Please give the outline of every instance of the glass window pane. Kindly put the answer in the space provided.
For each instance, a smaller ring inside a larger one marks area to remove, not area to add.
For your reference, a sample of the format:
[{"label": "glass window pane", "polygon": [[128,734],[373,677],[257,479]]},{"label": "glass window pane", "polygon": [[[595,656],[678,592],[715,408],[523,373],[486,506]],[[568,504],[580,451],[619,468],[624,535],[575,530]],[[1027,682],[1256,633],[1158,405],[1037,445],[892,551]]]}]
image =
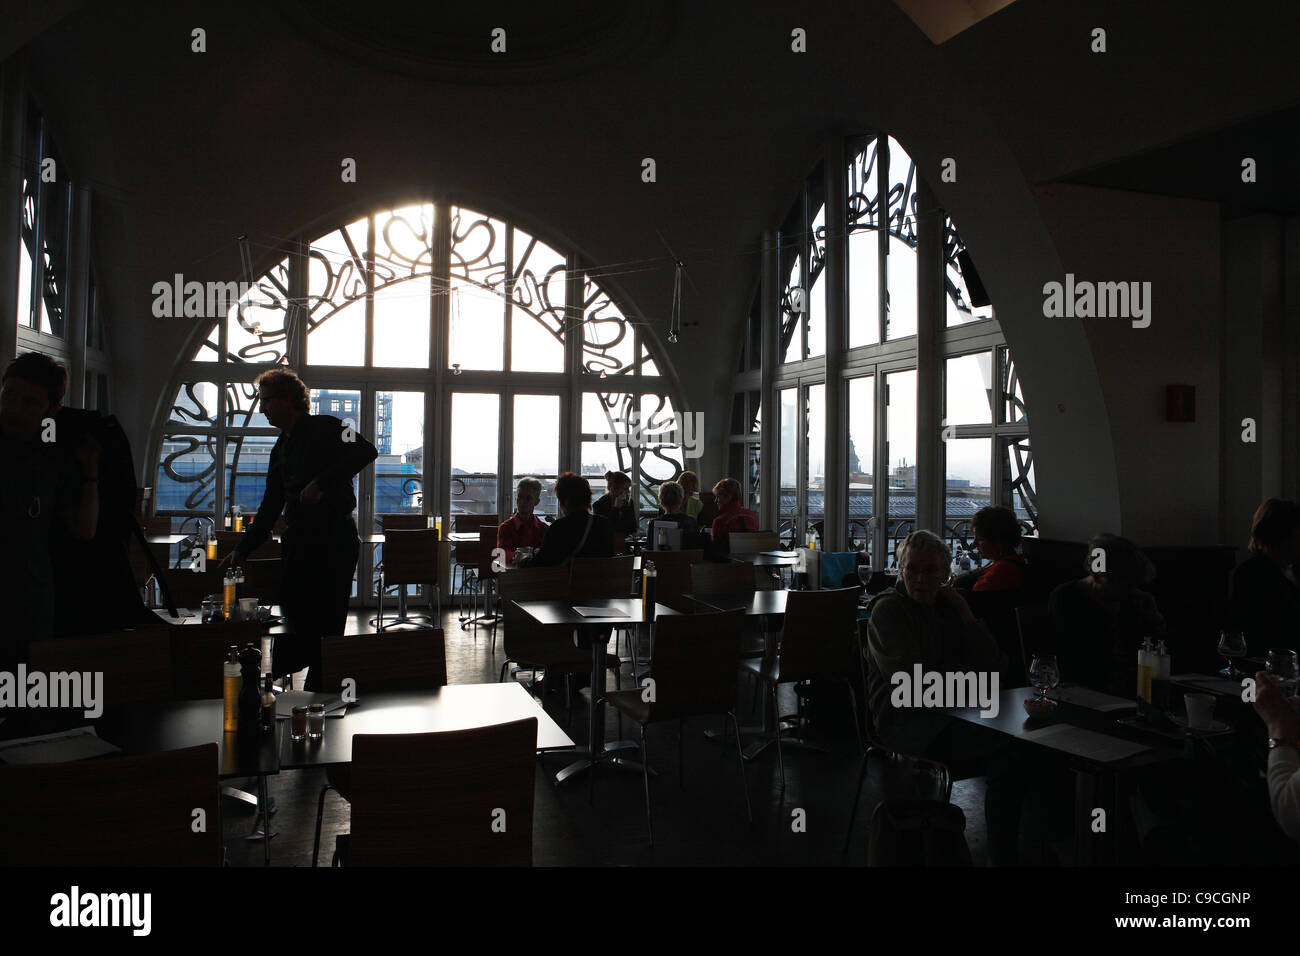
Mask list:
[{"label": "glass window pane", "polygon": [[32,327],[31,308],[31,293],[33,281],[33,269],[31,256],[26,242],[19,242],[19,270],[17,314],[19,324],[24,327]]},{"label": "glass window pane", "polygon": [[272,427],[262,412],[260,401],[257,397],[255,384],[251,382],[239,382],[226,385],[226,425],[230,427],[243,428],[247,427],[258,428],[267,428]]},{"label": "glass window pane", "polygon": [[628,393],[617,392],[607,393],[584,392],[582,401],[581,429],[584,435],[600,436],[598,440],[616,440],[611,436],[627,436],[628,426],[634,406],[634,396]]},{"label": "glass window pane", "polygon": [[215,488],[217,477],[217,438],[213,435],[189,435],[180,434],[166,436],[162,442],[155,486],[155,507],[158,512],[179,511],[198,511],[212,514],[215,508]]},{"label": "glass window pane", "polygon": [[991,304],[976,306],[972,304],[972,294],[962,269],[961,261],[964,256],[965,248],[951,219],[945,219],[945,280],[946,302],[946,325],[950,327],[993,318],[993,310]]},{"label": "glass window pane", "polygon": [[802,277],[802,256],[796,254],[791,258],[780,304],[780,337],[778,345],[781,363],[797,360],[801,353],[801,323],[808,307],[807,296],[801,285]]},{"label": "glass window pane", "polygon": [[879,263],[878,232],[874,230],[863,230],[852,233],[849,238],[849,291],[848,298],[849,320],[849,347],[853,348],[877,343],[879,339]]},{"label": "glass window pane", "polygon": [[514,277],[512,301],[511,369],[521,371],[563,372],[563,344],[567,298],[565,259],[560,253],[521,230],[515,228],[513,237]]},{"label": "glass window pane", "polygon": [[976,511],[990,503],[990,458],[992,438],[953,439],[945,443],[945,538],[953,550],[959,545],[970,546],[970,521]]},{"label": "glass window pane", "polygon": [[757,435],[761,433],[762,415],[760,392],[751,390],[748,394],[748,405],[750,418],[750,422],[747,431],[751,434]]},{"label": "glass window pane", "polygon": [[367,234],[369,219],[361,219],[318,238],[311,245],[308,272],[310,316],[306,348],[308,364],[358,366],[365,362],[365,323]]},{"label": "glass window pane", "polygon": [[748,493],[749,502],[747,506],[752,510],[757,511],[761,502],[760,489],[761,467],[761,444],[757,442],[747,442],[746,446],[747,450],[747,471],[748,481],[746,486]]},{"label": "glass window pane", "polygon": [[[255,513],[261,503],[264,494],[271,450],[277,441],[276,436],[233,434],[226,437],[224,478],[227,507],[237,506],[246,514]],[[234,482],[232,491],[232,474]]]},{"label": "glass window pane", "polygon": [[792,387],[779,390],[780,418],[779,470],[780,476],[779,530],[786,539],[792,534],[797,505],[796,442],[799,431],[797,402],[798,388]]},{"label": "glass window pane", "polygon": [[887,412],[887,464],[889,468],[887,490],[887,568],[896,565],[896,544],[915,528],[917,479],[915,459],[916,455],[916,429],[917,373],[915,369],[888,373],[886,380],[888,401]]},{"label": "glass window pane", "polygon": [[848,447],[847,451],[849,539],[852,550],[864,550],[871,554],[871,537],[869,520],[872,516],[874,507],[872,472],[873,468],[875,411],[875,378],[870,376],[851,379],[848,384]]},{"label": "glass window pane", "polygon": [[824,234],[825,230],[825,207],[823,203],[819,208],[811,227],[818,258],[810,258],[810,286],[806,319],[806,344],[805,357],[819,356],[825,354],[826,303],[825,262],[824,258],[825,246]]},{"label": "glass window pane", "polygon": [[459,365],[461,369],[501,370],[503,366],[504,313],[505,306],[504,299],[496,292],[453,277],[449,305],[450,335],[449,366]]},{"label": "glass window pane", "polygon": [[374,332],[373,365],[380,367],[428,368],[431,319],[431,278],[425,274],[397,284],[389,284],[377,290],[374,296]]},{"label": "glass window pane", "polygon": [[1004,346],[1000,351],[1002,360],[1002,380],[1000,388],[1002,395],[1002,421],[1008,423],[1020,423],[1026,420],[1024,400],[1014,358]]},{"label": "glass window pane", "polygon": [[633,329],[618,307],[590,277],[584,277],[582,337],[583,352],[581,358],[582,367],[588,372],[612,375],[629,368],[635,361]]},{"label": "glass window pane", "polygon": [[1038,510],[1036,500],[1036,486],[1031,444],[1028,436],[1016,438],[1004,439],[1001,461],[1003,489],[1002,500],[1014,509],[1021,521],[1025,534],[1037,534]]},{"label": "glass window pane", "polygon": [[946,359],[946,425],[992,424],[994,393],[992,379],[992,352],[986,351],[968,355]]},{"label": "glass window pane", "polygon": [[[227,348],[234,360],[249,363],[277,364],[285,354],[289,261],[287,257],[256,282],[255,286],[230,306],[226,313]],[[237,288],[233,282],[228,287],[231,293]],[[213,305],[218,301],[218,296],[213,296]],[[212,356],[200,356],[210,360]]]},{"label": "glass window pane", "polygon": [[417,391],[377,392],[372,439],[380,455],[375,464],[375,486],[374,511],[377,528],[379,516],[384,514],[419,513],[423,510],[423,471],[425,394]]},{"label": "glass window pane", "polygon": [[688,415],[677,415],[670,397],[651,394],[640,395],[640,412],[638,434],[629,435],[632,454],[640,471],[640,493],[639,510],[658,510],[657,488],[662,482],[676,479],[684,469],[684,456],[700,457],[703,438],[696,417]]},{"label": "glass window pane", "polygon": [[593,501],[605,493],[606,483],[604,476],[607,471],[631,471],[627,448],[608,441],[593,442],[585,441],[581,445],[581,460],[579,473],[589,481],[592,489]]},{"label": "glass window pane", "polygon": [[495,513],[497,509],[497,479],[499,420],[499,396],[495,394],[457,393],[452,395],[450,479],[451,483],[451,513]]},{"label": "glass window pane", "polygon": [[553,395],[515,395],[514,400],[513,464],[515,484],[521,477],[533,477],[543,481],[543,495],[537,510],[552,519],[559,515],[553,489],[559,466],[560,397]]},{"label": "glass window pane", "polygon": [[[355,425],[364,421],[361,409],[361,394],[359,390],[351,390],[311,389],[309,393],[310,413],[314,415],[328,414]],[[353,477],[352,483],[353,495],[360,501],[359,485],[360,475]],[[354,505],[352,514],[355,519],[358,512]]]},{"label": "glass window pane", "polygon": [[174,423],[184,423],[188,425],[214,427],[217,423],[218,406],[217,408],[218,392],[216,384],[211,382],[193,382],[182,384],[177,393],[168,414],[168,421]]},{"label": "glass window pane", "polygon": [[825,403],[825,385],[819,384],[808,387],[807,393],[807,449],[805,457],[805,485],[807,489],[807,526],[811,528],[823,520],[825,513],[824,491],[825,485],[825,442],[826,438]]},{"label": "glass window pane", "polygon": [[916,254],[912,248],[891,235],[889,242],[889,254],[886,261],[888,284],[886,323],[887,338],[891,340],[917,334],[917,287]]}]

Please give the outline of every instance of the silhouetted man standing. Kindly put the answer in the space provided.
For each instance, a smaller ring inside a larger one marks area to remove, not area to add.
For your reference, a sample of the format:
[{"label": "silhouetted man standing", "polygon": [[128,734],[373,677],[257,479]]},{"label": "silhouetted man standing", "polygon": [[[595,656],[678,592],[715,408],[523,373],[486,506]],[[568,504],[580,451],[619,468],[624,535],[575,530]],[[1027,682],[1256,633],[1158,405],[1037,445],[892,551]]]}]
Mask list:
[{"label": "silhouetted man standing", "polygon": [[274,671],[281,674],[310,667],[305,689],[320,690],[321,638],[343,634],[359,548],[357,529],[352,513],[356,505],[351,479],[378,456],[375,446],[332,415],[310,415],[309,391],[298,375],[284,368],[265,371],[257,379],[258,395],[267,420],[283,432],[271,451],[265,494],[254,521],[231,556],[238,565],[268,538],[282,510],[287,526],[282,536],[282,604],[289,633],[276,639]]}]

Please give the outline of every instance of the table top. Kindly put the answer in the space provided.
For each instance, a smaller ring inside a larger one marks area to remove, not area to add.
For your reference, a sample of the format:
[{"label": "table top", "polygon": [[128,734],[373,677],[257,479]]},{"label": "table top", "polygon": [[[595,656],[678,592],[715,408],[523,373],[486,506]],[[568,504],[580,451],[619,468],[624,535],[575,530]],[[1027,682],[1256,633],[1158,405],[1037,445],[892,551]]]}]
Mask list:
[{"label": "table top", "polygon": [[[570,628],[582,626],[598,626],[605,627],[641,623],[645,620],[642,599],[635,597],[621,598],[596,598],[581,600],[555,600],[515,601],[516,606],[544,626],[562,626]],[[585,617],[573,609],[578,606],[607,608],[622,613],[605,617]]]},{"label": "table top", "polygon": [[1117,723],[1117,717],[1132,717],[1132,711],[1103,712],[1061,702],[1049,717],[1029,717],[1023,707],[1023,699],[1036,695],[1033,688],[1021,687],[1000,690],[997,716],[981,717],[979,707],[949,709],[944,712],[952,717],[1013,738],[1023,738],[1025,734],[1056,724],[1065,724],[1145,745],[1151,750],[1118,760],[1102,762],[1038,745],[1062,757],[1111,770],[1128,770],[1183,757],[1182,742]]},{"label": "table top", "polygon": [[734,553],[729,555],[730,560],[739,563],[749,562],[758,567],[795,567],[798,563],[798,552],[782,552],[762,552],[754,553],[748,552]]},{"label": "table top", "polygon": [[520,684],[502,683],[448,685],[431,691],[373,694],[349,706],[343,718],[326,718],[323,739],[292,741],[289,720],[279,721],[279,766],[285,770],[351,763],[353,734],[409,734],[472,729],[534,717],[538,720],[537,750],[571,748],[575,744]]},{"label": "table top", "polygon": [[747,617],[785,614],[789,590],[758,590],[749,595],[737,596],[698,594],[684,595],[711,610],[729,610],[742,609]]},{"label": "table top", "polygon": [[[181,626],[198,625],[202,623],[200,609],[178,607],[177,611],[181,616],[177,619],[172,618],[167,608],[150,608],[160,619],[164,623],[168,625]],[[266,625],[265,632],[273,634],[282,633],[284,628],[283,615],[275,612],[280,610],[278,606],[273,606],[273,614],[269,620],[261,622]]]},{"label": "table top", "polygon": [[236,734],[223,732],[223,700],[175,701],[161,704],[135,705],[105,715],[94,723],[99,736],[122,748],[125,755],[134,756],[186,748],[216,742],[219,747],[219,776],[223,778],[240,777],[278,773],[278,735],[274,733],[258,733],[245,740]]}]

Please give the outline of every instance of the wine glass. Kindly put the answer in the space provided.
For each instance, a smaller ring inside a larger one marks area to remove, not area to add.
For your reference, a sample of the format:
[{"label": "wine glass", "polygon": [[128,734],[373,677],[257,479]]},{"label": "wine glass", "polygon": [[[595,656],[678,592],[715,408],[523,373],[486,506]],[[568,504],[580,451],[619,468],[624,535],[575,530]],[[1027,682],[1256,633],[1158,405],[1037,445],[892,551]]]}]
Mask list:
[{"label": "wine glass", "polygon": [[1283,693],[1284,697],[1289,698],[1296,695],[1298,680],[1300,676],[1300,664],[1298,664],[1296,651],[1286,648],[1273,648],[1268,650],[1266,662],[1266,671],[1276,678],[1278,688]]},{"label": "wine glass", "polygon": [[1217,648],[1219,654],[1228,660],[1228,666],[1219,671],[1219,675],[1234,681],[1246,676],[1234,666],[1233,660],[1245,656],[1247,652],[1247,646],[1243,634],[1237,630],[1223,629]]},{"label": "wine glass", "polygon": [[1047,691],[1056,688],[1060,682],[1059,668],[1056,656],[1052,654],[1036,654],[1033,658],[1028,672],[1032,685],[1037,689],[1038,693],[1035,699],[1040,702],[1047,702]]}]

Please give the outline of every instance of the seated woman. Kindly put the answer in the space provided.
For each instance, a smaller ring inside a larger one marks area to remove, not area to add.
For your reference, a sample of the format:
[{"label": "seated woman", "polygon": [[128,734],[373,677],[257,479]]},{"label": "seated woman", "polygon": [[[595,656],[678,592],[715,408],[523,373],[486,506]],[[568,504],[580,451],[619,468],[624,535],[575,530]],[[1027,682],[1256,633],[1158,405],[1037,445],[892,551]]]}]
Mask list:
[{"label": "seated woman", "polygon": [[735,479],[728,477],[717,482],[712,489],[717,502],[718,514],[712,524],[712,542],[715,555],[722,556],[729,554],[729,533],[733,531],[758,531],[758,519],[754,512],[742,507],[740,483]]},{"label": "seated woman", "polygon": [[1261,653],[1269,647],[1284,646],[1300,650],[1300,587],[1297,583],[1296,567],[1300,560],[1300,506],[1290,500],[1270,499],[1261,504],[1253,518],[1249,547],[1252,554],[1234,570],[1231,583],[1231,613],[1235,626],[1241,629],[1250,649]]},{"label": "seated woman", "polygon": [[1256,675],[1257,696],[1254,702],[1254,708],[1266,725],[1269,742],[1267,779],[1271,805],[1274,817],[1280,828],[1293,840],[1300,840],[1300,750],[1296,749],[1300,737],[1300,719],[1295,708],[1296,698],[1287,699],[1275,684],[1273,676],[1261,670]]},{"label": "seated woman", "polygon": [[684,500],[684,490],[681,484],[672,480],[661,483],[659,487],[659,499],[663,513],[653,520],[657,522],[673,521],[682,531],[691,532],[698,532],[698,525],[695,519],[683,510]]},{"label": "seated woman", "polygon": [[609,521],[601,516],[589,513],[592,497],[590,483],[584,478],[567,471],[556,482],[555,491],[561,516],[546,531],[540,550],[529,559],[519,561],[521,567],[540,567],[565,565],[575,556],[609,557],[613,555],[612,543],[613,530]]},{"label": "seated woman", "polygon": [[1019,520],[1012,509],[1001,506],[988,506],[978,510],[972,520],[972,542],[982,558],[988,559],[990,564],[964,575],[953,584],[975,591],[1010,591],[1022,589],[1025,583],[1025,558],[1017,552],[1022,533]]},{"label": "seated woman", "polygon": [[1049,610],[1057,642],[1056,648],[1061,681],[1076,683],[1129,699],[1136,693],[1137,653],[1145,636],[1157,637],[1165,632],[1165,623],[1151,594],[1137,589],[1154,578],[1154,567],[1132,541],[1112,534],[1101,534],[1090,540],[1086,562],[1088,576],[1055,588],[1049,599]]},{"label": "seated woman", "polygon": [[543,485],[537,478],[526,477],[520,480],[517,487],[517,512],[498,526],[497,547],[505,552],[504,557],[506,564],[514,564],[515,552],[520,548],[535,550],[541,546],[548,527],[533,513],[540,500]]},{"label": "seated woman", "polygon": [[975,618],[962,596],[947,585],[952,557],[943,539],[928,531],[915,531],[898,544],[899,585],[880,594],[871,604],[866,646],[868,703],[878,738],[890,748],[947,763],[959,774],[971,772],[978,765],[987,765],[988,779],[984,812],[989,826],[991,858],[995,864],[1015,863],[1021,799],[1006,745],[975,727],[946,717],[939,709],[918,708],[910,706],[894,706],[895,674],[904,674],[911,681],[917,664],[923,673],[983,672],[991,675],[1000,669],[1001,655],[991,635]]},{"label": "seated woman", "polygon": [[629,537],[636,535],[638,528],[638,519],[637,510],[631,500],[631,479],[626,473],[619,471],[607,471],[605,475],[607,490],[592,506],[593,512],[610,520],[616,533]]},{"label": "seated woman", "polygon": [[700,513],[704,506],[704,502],[698,497],[699,489],[699,479],[694,471],[684,471],[677,479],[684,493],[683,511],[698,522]]}]

